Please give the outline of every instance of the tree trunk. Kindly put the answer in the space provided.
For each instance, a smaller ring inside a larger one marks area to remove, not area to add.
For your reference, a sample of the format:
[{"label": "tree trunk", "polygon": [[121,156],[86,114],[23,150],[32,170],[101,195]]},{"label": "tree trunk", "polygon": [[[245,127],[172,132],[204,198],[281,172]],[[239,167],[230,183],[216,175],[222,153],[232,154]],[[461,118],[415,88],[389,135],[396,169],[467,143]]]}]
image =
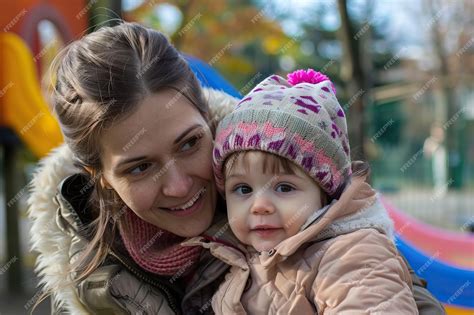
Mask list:
[{"label": "tree trunk", "polygon": [[348,13],[346,0],[338,0],[338,4],[341,23],[341,27],[339,33],[343,49],[343,57],[341,69],[341,78],[347,85],[347,99],[351,100],[344,109],[346,110],[348,121],[348,131],[351,144],[351,154],[353,159],[365,159],[364,144],[364,124],[365,120],[364,115],[364,104],[362,95],[366,93],[364,74],[360,58],[360,50],[358,40],[355,35],[353,29]]},{"label": "tree trunk", "polygon": [[20,178],[17,165],[17,158],[18,146],[14,144],[4,144],[4,167],[3,171],[5,182],[5,199],[7,203],[5,207],[6,215],[6,234],[5,236],[7,241],[6,258],[3,271],[7,273],[7,283],[8,291],[15,293],[21,293],[23,289],[22,282],[22,262],[20,248],[19,225],[19,209],[18,205],[20,197],[25,193],[25,188],[21,189]]},{"label": "tree trunk", "polygon": [[[448,188],[462,188],[462,161],[459,137],[461,126],[462,115],[459,115],[459,111],[453,89],[455,88],[450,81],[450,74],[448,62],[448,54],[445,49],[445,37],[441,30],[441,27],[437,17],[432,19],[432,35],[434,51],[440,63],[439,72],[441,77],[442,93],[447,108],[444,127],[446,134],[444,141],[447,149],[447,168],[448,172],[447,181]],[[440,13],[435,12],[435,4],[431,1],[426,1],[425,4],[433,17]],[[445,4],[437,2],[439,8]]]}]

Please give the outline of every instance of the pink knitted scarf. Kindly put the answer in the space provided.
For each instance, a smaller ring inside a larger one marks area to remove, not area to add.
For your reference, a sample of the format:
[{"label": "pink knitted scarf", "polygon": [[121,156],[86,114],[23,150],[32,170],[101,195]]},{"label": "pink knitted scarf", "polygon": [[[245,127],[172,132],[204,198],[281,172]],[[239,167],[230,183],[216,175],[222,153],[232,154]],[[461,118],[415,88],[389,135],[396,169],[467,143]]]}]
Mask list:
[{"label": "pink knitted scarf", "polygon": [[165,230],[159,228],[141,219],[131,210],[127,209],[119,225],[119,231],[128,252],[133,259],[139,266],[145,270],[156,274],[168,276],[178,275],[178,277],[186,275],[190,271],[194,269],[195,265],[198,262],[202,247],[197,246],[191,247],[181,246],[180,243],[186,239]]}]

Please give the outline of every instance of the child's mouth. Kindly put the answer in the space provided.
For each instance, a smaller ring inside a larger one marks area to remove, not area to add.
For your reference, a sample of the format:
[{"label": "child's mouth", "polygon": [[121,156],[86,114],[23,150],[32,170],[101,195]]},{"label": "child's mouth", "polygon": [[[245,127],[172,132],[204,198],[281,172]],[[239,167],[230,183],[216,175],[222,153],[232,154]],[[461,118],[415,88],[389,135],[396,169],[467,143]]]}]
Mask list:
[{"label": "child's mouth", "polygon": [[270,237],[282,230],[282,228],[273,226],[261,225],[260,225],[250,230],[253,232],[254,232],[261,237]]}]

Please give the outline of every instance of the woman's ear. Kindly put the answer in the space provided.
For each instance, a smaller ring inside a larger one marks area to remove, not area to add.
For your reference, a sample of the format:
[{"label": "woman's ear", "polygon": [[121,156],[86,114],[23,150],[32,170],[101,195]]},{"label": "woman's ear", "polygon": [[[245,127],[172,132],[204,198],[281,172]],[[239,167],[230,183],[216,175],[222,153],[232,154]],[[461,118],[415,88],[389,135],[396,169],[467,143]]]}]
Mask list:
[{"label": "woman's ear", "polygon": [[105,178],[102,172],[97,173],[92,167],[88,166],[83,166],[87,173],[93,178],[95,177],[96,178],[100,175],[100,183],[101,187],[105,189],[111,190],[113,189],[112,187]]},{"label": "woman's ear", "polygon": [[83,166],[83,167],[87,173],[91,176],[93,176],[93,172],[94,173],[92,168],[88,166]]}]

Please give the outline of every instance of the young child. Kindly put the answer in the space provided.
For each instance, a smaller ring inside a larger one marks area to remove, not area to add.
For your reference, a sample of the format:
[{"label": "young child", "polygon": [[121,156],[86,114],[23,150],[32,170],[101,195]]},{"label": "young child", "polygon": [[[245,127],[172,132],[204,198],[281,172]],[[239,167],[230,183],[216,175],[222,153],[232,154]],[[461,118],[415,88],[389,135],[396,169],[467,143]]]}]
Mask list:
[{"label": "young child", "polygon": [[418,314],[411,288],[411,277],[392,240],[392,223],[369,185],[365,183],[366,167],[360,176],[351,175],[351,164],[345,115],[335,96],[335,88],[327,77],[313,70],[300,70],[288,75],[288,81],[275,75],[265,79],[240,101],[235,110],[224,118],[218,126],[213,156],[217,186],[225,195],[230,226],[235,235],[246,246],[235,248],[204,238],[190,242],[209,248],[212,254],[232,266],[230,271],[212,299],[212,306],[216,314],[381,314]]}]

